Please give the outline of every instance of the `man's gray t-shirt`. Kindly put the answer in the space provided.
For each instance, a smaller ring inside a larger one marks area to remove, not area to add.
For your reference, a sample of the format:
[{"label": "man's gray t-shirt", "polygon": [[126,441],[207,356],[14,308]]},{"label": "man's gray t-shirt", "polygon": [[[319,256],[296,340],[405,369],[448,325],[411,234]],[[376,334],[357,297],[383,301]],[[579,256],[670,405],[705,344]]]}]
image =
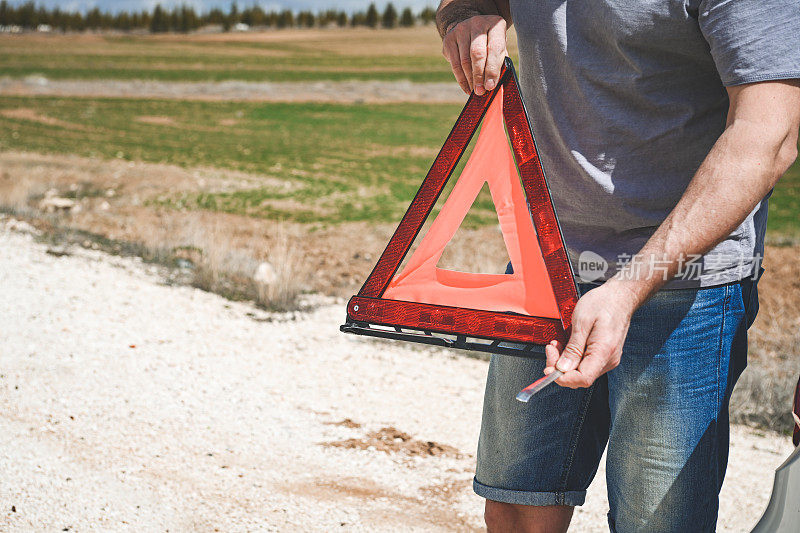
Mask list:
[{"label": "man's gray t-shirt", "polygon": [[[575,273],[583,272],[579,259],[602,257],[610,266],[604,278],[637,253],[677,203],[694,174],[725,127],[728,105],[726,86],[769,80],[800,78],[800,0],[510,0],[511,11],[518,38],[520,58],[520,83]],[[766,198],[729,237],[701,259],[686,258],[689,264],[667,287],[708,286],[737,280],[754,274],[762,254],[768,204]]]}]

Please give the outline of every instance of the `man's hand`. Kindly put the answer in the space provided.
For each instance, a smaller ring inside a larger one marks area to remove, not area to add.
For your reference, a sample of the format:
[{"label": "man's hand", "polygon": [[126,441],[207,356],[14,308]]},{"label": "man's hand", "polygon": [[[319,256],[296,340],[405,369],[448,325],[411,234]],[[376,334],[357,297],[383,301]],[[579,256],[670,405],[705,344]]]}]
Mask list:
[{"label": "man's hand", "polygon": [[506,44],[507,23],[505,19],[498,15],[476,15],[450,26],[443,38],[443,55],[448,61],[458,83],[467,94],[474,90],[475,94],[482,95],[487,91],[493,90],[497,84],[504,59],[507,55]]},{"label": "man's hand", "polygon": [[598,377],[618,366],[632,315],[636,307],[636,298],[613,278],[601,286],[588,292],[578,300],[572,318],[572,332],[566,347],[559,346],[555,341],[546,347],[547,365],[544,372],[549,375],[555,367],[565,373],[556,383],[570,388],[589,387]]}]

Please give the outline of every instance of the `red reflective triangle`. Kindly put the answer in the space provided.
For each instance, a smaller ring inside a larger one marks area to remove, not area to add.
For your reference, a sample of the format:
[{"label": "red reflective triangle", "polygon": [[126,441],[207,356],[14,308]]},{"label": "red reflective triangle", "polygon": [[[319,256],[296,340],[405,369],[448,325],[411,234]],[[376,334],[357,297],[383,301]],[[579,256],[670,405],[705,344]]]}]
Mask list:
[{"label": "red reflective triangle", "polygon": [[[392,279],[382,297],[389,299],[499,311],[508,311],[533,316],[560,318],[558,309],[517,172],[515,162],[506,137],[503,115],[502,88],[486,112],[474,150],[447,200],[403,270]],[[507,275],[458,272],[436,267],[444,250],[462,223],[484,183],[488,184],[507,251],[513,267],[513,274]]]},{"label": "red reflective triangle", "polygon": [[[482,96],[471,95],[415,197],[363,287],[347,304],[348,323],[366,323],[462,336],[542,345],[554,340],[565,342],[577,296],[575,283],[511,61],[506,59],[498,87]],[[488,183],[514,274],[474,274],[442,269],[436,266],[445,247],[459,227],[484,183]],[[472,154],[447,200],[401,273],[397,271],[482,120],[483,126]]]}]

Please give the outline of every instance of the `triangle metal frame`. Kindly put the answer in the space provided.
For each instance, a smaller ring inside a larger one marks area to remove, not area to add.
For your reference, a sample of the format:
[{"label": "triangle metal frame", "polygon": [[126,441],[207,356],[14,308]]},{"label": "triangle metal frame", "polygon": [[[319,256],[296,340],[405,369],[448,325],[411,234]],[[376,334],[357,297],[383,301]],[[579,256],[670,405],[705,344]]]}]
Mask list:
[{"label": "triangle metal frame", "polygon": [[[340,329],[344,332],[510,355],[540,356],[546,344],[553,340],[566,342],[578,293],[546,179],[539,157],[511,58],[506,57],[497,88],[481,96],[472,93],[404,216],[375,266],[359,292],[348,301],[346,322]],[[561,319],[530,316],[508,312],[492,311],[387,299],[382,297],[425,222],[488,109],[503,86],[503,116],[529,210]]]}]

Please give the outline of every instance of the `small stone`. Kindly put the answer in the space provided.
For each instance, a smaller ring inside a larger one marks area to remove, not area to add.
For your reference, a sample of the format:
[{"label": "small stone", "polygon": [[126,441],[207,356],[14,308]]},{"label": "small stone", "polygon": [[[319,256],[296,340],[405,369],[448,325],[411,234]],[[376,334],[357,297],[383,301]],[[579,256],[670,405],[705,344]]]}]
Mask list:
[{"label": "small stone", "polygon": [[272,265],[267,262],[261,262],[257,268],[253,278],[255,282],[265,285],[273,285],[277,280],[277,273]]},{"label": "small stone", "polygon": [[39,209],[46,212],[51,213],[59,211],[64,211],[68,212],[72,210],[76,207],[75,201],[71,199],[55,196],[47,196],[39,202]]}]

